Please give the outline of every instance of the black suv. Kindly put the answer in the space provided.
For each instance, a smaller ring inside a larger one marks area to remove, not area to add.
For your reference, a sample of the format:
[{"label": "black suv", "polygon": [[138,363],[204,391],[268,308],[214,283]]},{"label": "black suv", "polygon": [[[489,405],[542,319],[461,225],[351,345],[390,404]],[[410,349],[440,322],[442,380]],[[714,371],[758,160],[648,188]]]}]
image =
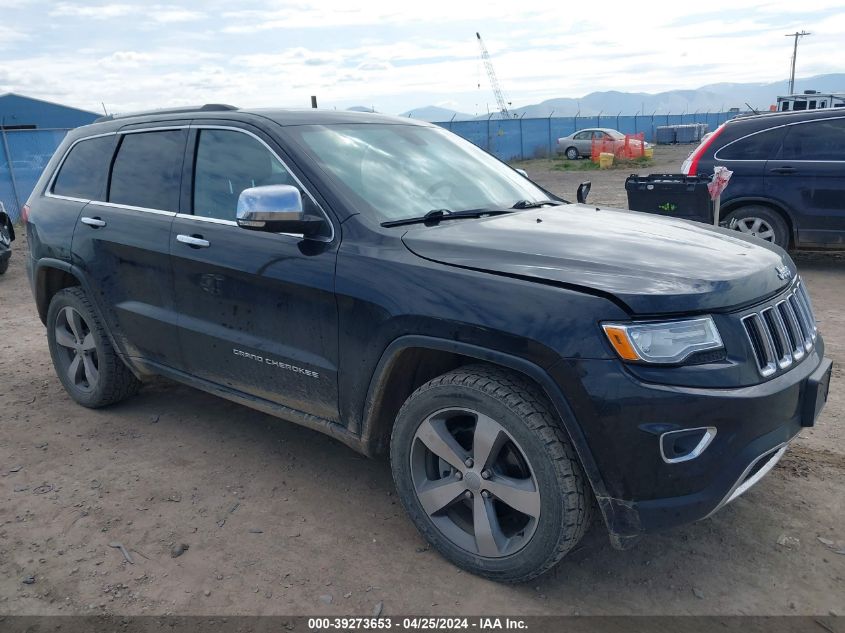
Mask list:
[{"label": "black suv", "polygon": [[74,400],[87,407],[107,406],[136,392],[142,380],[157,373],[328,434],[367,456],[389,453],[397,489],[413,523],[444,556],[468,570],[502,581],[525,581],[547,570],[578,542],[596,506],[617,548],[628,546],[646,532],[704,518],[744,492],[774,466],[802,426],[812,426],[826,398],[830,372],[807,293],[789,256],[780,248],[725,230],[678,220],[564,202],[465,140],[431,124],[377,115],[323,111],[238,110],[225,105],[107,120],[71,132],[52,159],[25,208],[32,288],[58,376]]},{"label": "black suv", "polygon": [[735,172],[721,199],[721,217],[738,230],[784,247],[845,249],[845,111],[836,109],[797,112],[783,112],[736,118],[726,123],[705,139],[683,164],[682,171],[688,175],[711,175],[715,166],[722,165]]}]

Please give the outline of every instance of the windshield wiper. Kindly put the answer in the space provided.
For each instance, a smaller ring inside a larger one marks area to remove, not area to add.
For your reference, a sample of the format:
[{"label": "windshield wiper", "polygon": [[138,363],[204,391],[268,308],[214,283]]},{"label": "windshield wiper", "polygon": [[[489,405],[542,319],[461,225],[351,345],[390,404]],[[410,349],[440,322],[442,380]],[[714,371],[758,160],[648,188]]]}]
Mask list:
[{"label": "windshield wiper", "polygon": [[428,212],[422,216],[382,222],[381,227],[391,227],[421,223],[428,224],[437,224],[442,220],[446,220],[468,218],[476,218],[484,216],[511,213],[511,210],[499,209],[476,209],[460,211],[451,211],[448,209],[435,209]]},{"label": "windshield wiper", "polygon": [[542,207],[542,206],[549,205],[557,206],[563,204],[563,203],[559,201],[549,200],[533,201],[525,200],[519,200],[511,207],[514,209],[526,209]]}]

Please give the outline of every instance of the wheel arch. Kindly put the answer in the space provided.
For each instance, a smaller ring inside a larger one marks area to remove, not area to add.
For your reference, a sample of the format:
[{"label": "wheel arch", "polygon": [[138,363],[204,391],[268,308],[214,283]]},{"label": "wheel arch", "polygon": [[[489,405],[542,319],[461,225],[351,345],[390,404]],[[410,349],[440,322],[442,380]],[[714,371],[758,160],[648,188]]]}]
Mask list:
[{"label": "wheel arch", "polygon": [[[417,335],[408,335],[396,339],[385,349],[372,376],[364,406],[361,445],[363,451],[370,456],[383,454],[387,449],[396,413],[407,398],[417,387],[440,374],[465,364],[483,362],[512,370],[534,383],[547,397],[573,446],[602,511],[606,516],[606,507],[600,501],[607,498],[607,489],[572,409],[560,389],[544,369],[531,361],[499,351],[457,341]],[[414,365],[422,358],[425,369],[421,372],[416,371]]]},{"label": "wheel arch", "polygon": [[774,211],[780,215],[786,224],[790,235],[790,245],[794,247],[797,243],[797,226],[792,214],[786,206],[779,202],[769,198],[759,197],[741,197],[732,199],[721,205],[720,210],[720,216],[725,217],[730,213],[746,206],[764,206]]},{"label": "wheel arch", "polygon": [[49,306],[53,296],[61,290],[68,287],[79,286],[85,289],[81,276],[74,269],[72,265],[62,260],[48,258],[39,260],[36,264],[33,279],[33,287],[37,310],[40,320],[46,325]]}]

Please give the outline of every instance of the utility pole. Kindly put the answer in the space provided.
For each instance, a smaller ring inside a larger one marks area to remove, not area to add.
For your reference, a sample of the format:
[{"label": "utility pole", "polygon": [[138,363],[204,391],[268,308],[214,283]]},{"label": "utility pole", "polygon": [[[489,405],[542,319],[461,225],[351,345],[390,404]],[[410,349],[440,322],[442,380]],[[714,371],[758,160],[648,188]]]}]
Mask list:
[{"label": "utility pole", "polygon": [[794,38],[794,48],[791,63],[791,69],[789,87],[789,95],[794,94],[794,86],[796,66],[797,48],[799,38],[808,35],[812,34],[803,30],[801,32],[797,32],[790,34],[786,34],[785,36]]}]

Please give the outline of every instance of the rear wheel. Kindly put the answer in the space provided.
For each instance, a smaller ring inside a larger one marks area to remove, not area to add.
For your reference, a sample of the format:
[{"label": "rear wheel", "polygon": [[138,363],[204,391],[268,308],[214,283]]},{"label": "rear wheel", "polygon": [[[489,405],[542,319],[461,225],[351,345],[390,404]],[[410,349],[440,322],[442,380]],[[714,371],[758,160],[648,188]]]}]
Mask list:
[{"label": "rear wheel", "polygon": [[569,147],[566,151],[565,153],[566,157],[570,160],[575,160],[579,158],[579,154],[578,150],[574,147]]},{"label": "rear wheel", "polygon": [[478,365],[454,370],[423,385],[406,401],[396,420],[391,441],[391,461],[395,482],[405,509],[424,537],[446,558],[466,570],[501,582],[527,582],[551,568],[579,541],[587,527],[590,504],[586,480],[578,462],[546,400],[530,382],[505,370]]},{"label": "rear wheel", "polygon": [[726,219],[728,226],[732,226],[739,232],[776,244],[785,249],[789,246],[789,235],[788,226],[779,213],[767,207],[755,205],[738,208],[729,214]]},{"label": "rear wheel", "polygon": [[56,373],[69,395],[78,403],[89,408],[96,408],[112,404],[131,396],[138,390],[140,383],[117,355],[87,297],[78,286],[60,290],[52,299],[48,310],[47,321],[48,344]]}]

